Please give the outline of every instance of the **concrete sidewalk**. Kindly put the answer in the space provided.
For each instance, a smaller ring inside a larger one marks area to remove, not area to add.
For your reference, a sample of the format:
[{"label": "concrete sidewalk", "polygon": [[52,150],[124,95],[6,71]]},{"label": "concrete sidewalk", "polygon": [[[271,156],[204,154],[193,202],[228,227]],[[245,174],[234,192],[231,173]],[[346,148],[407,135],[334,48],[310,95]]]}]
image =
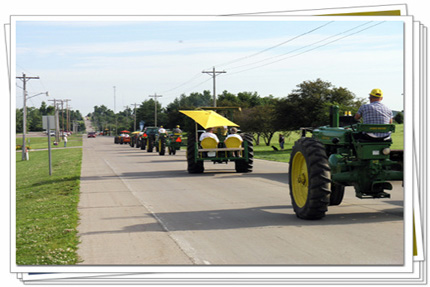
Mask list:
[{"label": "concrete sidewalk", "polygon": [[117,174],[106,159],[107,155],[112,155],[114,146],[112,138],[101,138],[94,140],[83,139],[83,152],[80,188],[81,192],[78,210],[80,214],[80,224],[78,228],[80,239],[78,254],[82,260],[84,265],[118,265],[125,264],[129,265],[164,264],[193,264],[189,257],[180,249],[176,243],[162,227],[152,213],[145,208],[133,194],[123,178]]}]

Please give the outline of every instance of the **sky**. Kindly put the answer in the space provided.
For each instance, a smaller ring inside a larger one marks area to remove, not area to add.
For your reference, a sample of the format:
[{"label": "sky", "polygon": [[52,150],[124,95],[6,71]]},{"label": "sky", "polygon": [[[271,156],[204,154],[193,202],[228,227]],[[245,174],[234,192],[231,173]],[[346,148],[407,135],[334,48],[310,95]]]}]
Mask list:
[{"label": "sky", "polygon": [[[213,77],[202,71],[226,71],[216,77],[216,91],[218,95],[225,90],[235,94],[246,91],[256,92],[263,97],[271,95],[278,98],[285,97],[305,81],[313,81],[319,78],[330,83],[334,86],[347,88],[359,98],[367,98],[370,91],[375,88],[380,88],[384,94],[383,102],[393,110],[403,110],[403,21],[379,20],[375,18],[358,21],[347,21],[326,17],[317,20],[270,17],[262,19],[254,17],[227,19],[184,18],[168,17],[156,21],[148,17],[137,21],[95,18],[91,21],[80,21],[69,17],[63,20],[48,21],[42,17],[36,21],[16,21],[16,76],[37,76],[41,79],[28,80],[27,87],[29,96],[48,91],[50,96],[40,95],[28,100],[27,106],[40,107],[40,102],[55,99],[70,99],[69,106],[85,115],[93,111],[94,106],[104,105],[117,112],[149,99],[154,95],[159,95],[158,100],[164,108],[182,94],[188,95],[193,92],[213,91]],[[23,100],[21,80],[16,80],[16,106],[21,109]]]}]

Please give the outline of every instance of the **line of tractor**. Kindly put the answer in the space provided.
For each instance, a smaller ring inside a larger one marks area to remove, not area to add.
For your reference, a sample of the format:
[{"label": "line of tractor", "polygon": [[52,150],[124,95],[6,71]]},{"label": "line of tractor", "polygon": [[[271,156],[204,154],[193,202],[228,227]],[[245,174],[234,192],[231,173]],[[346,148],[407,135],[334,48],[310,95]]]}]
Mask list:
[{"label": "line of tractor", "polygon": [[[354,187],[356,198],[389,198],[390,194],[385,191],[393,190],[390,181],[403,181],[403,150],[391,150],[392,137],[380,138],[372,140],[360,137],[364,133],[380,132],[391,133],[395,132],[395,125],[391,124],[377,125],[361,124],[351,116],[339,116],[339,110],[338,106],[332,106],[330,113],[330,125],[314,128],[302,128],[302,137],[295,142],[291,154],[288,173],[290,193],[293,207],[297,217],[304,219],[319,219],[325,216],[329,206],[339,205],[343,199],[346,185]],[[187,139],[185,145],[179,126],[171,132],[161,127],[147,127],[140,131],[131,132],[123,131],[114,140],[116,144],[126,144],[152,153],[154,148],[161,155],[165,155],[167,149],[169,155],[174,155],[183,145],[186,149],[187,171],[191,174],[204,173],[204,162],[208,161],[217,164],[234,163],[236,172],[241,173],[248,173],[253,171],[254,158],[253,139],[252,134],[241,131],[238,125],[212,110],[181,111],[195,121],[195,128],[187,133]],[[234,140],[228,140],[232,126],[239,131]],[[216,140],[209,138],[202,139],[202,134],[209,132],[216,134]]]}]

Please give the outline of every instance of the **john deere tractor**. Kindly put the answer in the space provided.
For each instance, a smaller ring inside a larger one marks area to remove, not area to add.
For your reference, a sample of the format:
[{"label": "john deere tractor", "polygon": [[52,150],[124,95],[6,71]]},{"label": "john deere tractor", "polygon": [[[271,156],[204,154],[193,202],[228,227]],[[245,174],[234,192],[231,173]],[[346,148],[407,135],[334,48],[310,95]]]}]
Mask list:
[{"label": "john deere tractor", "polygon": [[141,136],[139,145],[141,149],[142,150],[146,149],[148,153],[149,152],[153,152],[153,149],[156,144],[156,138],[158,134],[158,127],[146,127],[143,132],[142,136]]},{"label": "john deere tractor", "polygon": [[[180,112],[192,118],[195,122],[195,129],[188,132],[187,143],[187,149],[186,153],[188,166],[187,167],[188,172],[193,174],[204,172],[204,162],[209,161],[215,164],[233,162],[235,163],[235,170],[239,173],[245,173],[252,172],[253,166],[253,138],[251,134],[241,134],[242,140],[232,137],[226,139],[228,127],[238,127],[238,125],[212,110],[200,110],[190,111],[180,110]],[[200,137],[204,130],[199,130],[198,125],[204,128],[208,128],[212,127],[217,135],[219,142],[211,137],[205,138],[200,141]]]},{"label": "john deere tractor", "polygon": [[[391,137],[381,138],[373,138],[364,135],[370,133],[382,133],[395,132],[395,125],[391,124],[381,125],[362,124],[355,122],[352,116],[341,118],[350,122],[340,123],[339,110],[338,106],[332,106],[330,114],[332,124],[314,129],[302,128],[302,137],[295,144],[292,150],[289,167],[289,176],[290,194],[294,211],[299,218],[306,219],[319,219],[325,216],[329,205],[339,205],[342,201],[344,194],[345,186],[353,186],[357,198],[389,198],[390,194],[384,191],[393,189],[390,181],[403,181],[403,150],[394,151],[390,149],[392,142]],[[311,133],[311,137],[306,136],[307,131]]]},{"label": "john deere tractor", "polygon": [[204,131],[200,130],[196,132],[188,134],[187,151],[187,162],[188,166],[187,168],[189,173],[204,173],[204,161],[210,161],[214,164],[226,164],[229,162],[234,162],[236,172],[241,173],[245,173],[252,172],[253,166],[253,138],[251,134],[241,134],[244,141],[233,147],[229,147],[227,143],[224,143],[225,136],[218,134],[218,136],[220,143],[213,146],[205,146],[203,141],[199,142],[198,139]]}]

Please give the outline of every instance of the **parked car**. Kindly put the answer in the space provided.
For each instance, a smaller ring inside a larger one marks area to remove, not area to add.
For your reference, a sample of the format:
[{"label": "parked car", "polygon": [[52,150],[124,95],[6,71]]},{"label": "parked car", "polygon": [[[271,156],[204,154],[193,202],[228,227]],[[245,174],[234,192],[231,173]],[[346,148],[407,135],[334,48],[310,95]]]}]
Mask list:
[{"label": "parked car", "polygon": [[96,138],[96,133],[94,132],[89,132],[88,134],[88,138]]}]

